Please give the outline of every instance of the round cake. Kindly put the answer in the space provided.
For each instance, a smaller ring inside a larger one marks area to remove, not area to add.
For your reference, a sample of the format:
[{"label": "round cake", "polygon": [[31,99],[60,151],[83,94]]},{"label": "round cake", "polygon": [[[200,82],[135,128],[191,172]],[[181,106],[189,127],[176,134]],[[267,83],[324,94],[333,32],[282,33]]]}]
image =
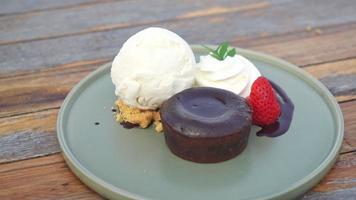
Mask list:
[{"label": "round cake", "polygon": [[206,163],[211,163],[223,161],[233,158],[242,152],[245,148],[247,144],[251,126],[251,110],[245,99],[231,92],[226,90],[208,87],[198,87],[188,89],[176,94],[164,102],[160,110],[164,133],[167,145],[172,152],[181,158],[195,162]]}]

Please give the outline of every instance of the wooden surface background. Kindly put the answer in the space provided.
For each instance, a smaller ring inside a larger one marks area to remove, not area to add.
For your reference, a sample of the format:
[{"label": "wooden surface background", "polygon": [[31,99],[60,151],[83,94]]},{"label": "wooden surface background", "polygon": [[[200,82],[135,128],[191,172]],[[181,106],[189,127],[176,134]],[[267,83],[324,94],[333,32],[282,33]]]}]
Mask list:
[{"label": "wooden surface background", "polygon": [[59,108],[66,95],[75,84],[89,73],[102,64],[112,60],[122,44],[130,35],[146,27],[153,26],[165,27],[178,33],[190,43],[203,44],[216,44],[225,40],[230,41],[233,45],[259,51],[280,57],[301,67],[323,82],[335,96],[339,102],[345,118],[345,138],[340,156],[335,166],[325,178],[302,198],[307,200],[332,199],[356,199],[356,2],[351,0],[214,0],[197,1],[191,0],[157,0],[153,1],[125,0],[0,0],[0,199],[101,199],[101,197],[81,183],[70,171],[62,158],[55,133],[56,117]]}]

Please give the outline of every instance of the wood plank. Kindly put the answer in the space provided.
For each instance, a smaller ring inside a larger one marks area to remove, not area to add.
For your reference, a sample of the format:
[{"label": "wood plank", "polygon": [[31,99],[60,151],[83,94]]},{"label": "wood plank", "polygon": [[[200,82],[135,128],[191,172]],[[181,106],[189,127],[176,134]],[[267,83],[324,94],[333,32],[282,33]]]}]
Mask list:
[{"label": "wood plank", "polygon": [[356,58],[353,59],[341,60],[341,61],[326,63],[303,68],[304,69],[318,79],[335,95],[339,102],[344,101],[356,100]]},{"label": "wood plank", "polygon": [[42,157],[24,160],[16,162],[4,163],[0,165],[0,174],[5,173],[12,171],[24,169],[36,167],[47,165],[51,165],[57,163],[62,163],[65,161],[60,153],[57,153],[55,154]]},{"label": "wood plank", "polygon": [[336,199],[354,199],[356,192],[356,152],[345,154],[340,156],[339,159],[333,168],[322,181],[302,198],[303,200]]},{"label": "wood plank", "polygon": [[211,1],[197,2],[193,4],[191,2],[176,0],[171,1],[159,0],[150,2],[150,6],[137,6],[137,2],[133,1],[111,2],[103,4],[93,4],[90,6],[75,7],[63,10],[53,10],[32,14],[9,16],[1,17],[0,20],[0,36],[0,45],[29,41],[34,40],[61,37],[70,35],[83,34],[91,32],[107,31],[108,30],[153,24],[163,21],[168,21],[180,19],[188,19],[208,15],[212,15],[261,9],[268,7],[270,4],[262,0],[255,0],[251,1],[243,0],[230,2],[228,1]]},{"label": "wood plank", "polygon": [[[0,173],[0,199],[75,199],[104,199],[80,182],[80,180],[75,177],[64,162],[60,154],[57,154],[49,158],[42,158],[19,162],[12,163],[4,166],[7,170]],[[23,167],[19,167],[24,163]]]},{"label": "wood plank", "polygon": [[[181,35],[190,43],[218,43],[223,40],[234,41],[238,39],[238,46],[249,47],[247,40],[254,40],[259,37],[277,34],[277,37],[284,33],[297,31],[298,32],[302,31],[307,32],[308,37],[300,39],[297,34],[293,41],[285,42],[281,42],[270,45],[254,46],[253,49],[264,51],[273,55],[280,56],[289,60],[299,65],[308,65],[343,58],[355,57],[355,36],[356,29],[354,25],[351,25],[350,29],[340,33],[328,33],[326,26],[322,30],[322,34],[317,34],[311,33],[304,28],[310,24],[309,15],[303,15],[293,10],[298,10],[298,6],[292,8],[291,15],[295,12],[295,16],[291,19],[278,17],[273,17],[273,12],[259,14],[254,12],[237,12],[227,13],[206,17],[196,17],[189,19],[178,20],[158,23],[153,25],[165,27],[174,31]],[[116,29],[108,31],[92,33],[42,40],[0,46],[0,73],[4,73],[10,71],[37,69],[86,60],[107,59],[112,59],[119,49],[121,44],[131,35],[147,26],[138,26],[122,29]],[[324,25],[331,24],[328,20],[320,20]],[[332,25],[332,29],[335,30],[335,25]],[[284,8],[279,8],[282,13]],[[296,26],[297,21],[300,25]],[[322,52],[326,51],[325,56]],[[265,25],[266,20],[269,22]],[[193,15],[189,13],[185,15]]]},{"label": "wood plank", "polygon": [[[45,39],[92,32],[105,31],[114,29],[145,25],[158,23],[164,21],[188,20],[192,18],[218,16],[230,13],[234,13],[231,17],[225,18],[223,24],[243,26],[251,25],[252,21],[261,22],[257,28],[258,31],[264,30],[266,34],[274,34],[282,31],[287,32],[298,30],[303,30],[307,25],[320,26],[348,23],[356,21],[356,15],[352,7],[352,2],[345,0],[336,2],[331,0],[319,0],[311,2],[306,0],[298,1],[283,0],[268,2],[261,0],[248,1],[244,0],[236,1],[208,1],[192,3],[187,1],[182,2],[178,0],[171,1],[157,0],[159,1],[150,2],[150,6],[144,6],[138,7],[136,1],[112,2],[101,4],[94,4],[91,6],[74,7],[73,9],[55,10],[33,14],[28,14],[24,17],[19,15],[0,18],[0,27],[3,31],[0,34],[0,44],[5,44],[35,40],[40,39]],[[255,28],[244,29],[250,33],[255,32]],[[343,17],[340,17],[338,10],[343,10]],[[288,11],[288,17],[281,18],[286,11]],[[243,16],[248,14],[251,13],[248,20]],[[303,6],[308,2],[309,7]],[[143,12],[146,17],[141,17]],[[209,20],[204,22],[209,25]],[[258,12],[260,15],[252,14]],[[265,20],[261,23],[262,18]]]},{"label": "wood plank", "polygon": [[356,189],[356,188],[350,188],[346,189],[343,189],[336,191],[319,193],[315,192],[311,192],[307,194],[307,195],[303,197],[303,200],[353,200],[355,199]]},{"label": "wood plank", "polygon": [[30,112],[52,108],[59,107],[67,94],[73,86],[89,73],[108,60],[97,60],[90,62],[81,62],[60,66],[53,68],[40,70],[35,72],[31,72],[22,74],[7,74],[7,76],[0,76],[0,94],[2,95],[0,99],[0,117],[19,114],[17,113]]},{"label": "wood plank", "polygon": [[329,35],[353,29],[356,27],[356,22],[351,22],[345,23],[330,25],[320,26],[315,26],[309,25],[302,29],[289,32],[285,32],[274,34],[270,34],[266,32],[262,32],[258,34],[254,34],[250,37],[237,37],[230,40],[238,46],[241,46],[238,44],[243,44],[244,46],[252,48],[252,47],[256,47],[265,45],[270,44],[280,43],[288,41],[299,40],[308,38],[312,38],[316,36],[323,35]]},{"label": "wood plank", "polygon": [[343,189],[347,189],[356,187],[356,152],[353,152],[341,155],[331,171],[328,174],[313,190],[315,192],[325,192],[335,190]]},{"label": "wood plank", "polygon": [[[70,171],[60,154],[56,154],[50,156],[22,161],[9,163],[0,165],[0,192],[2,199],[12,198],[25,199],[29,197],[36,199],[46,199],[50,198],[67,199],[76,199],[80,198],[87,199],[100,199],[100,197],[88,188],[83,185]],[[323,199],[329,197],[351,197],[356,188],[356,153],[349,153],[340,156],[336,164],[327,176],[315,187],[302,198],[310,200]],[[33,193],[33,189],[40,192]]]},{"label": "wood plank", "polygon": [[340,106],[344,116],[344,123],[345,129],[344,136],[344,140],[341,152],[346,152],[355,151],[356,149],[356,101],[351,101],[349,102],[341,103]]},{"label": "wood plank", "polygon": [[22,133],[17,132],[10,135],[0,137],[0,141],[2,153],[1,151],[0,156],[0,163],[4,163],[16,161],[31,158],[39,157],[53,154],[59,152],[60,150],[57,139],[57,136],[53,133],[45,132],[34,131],[30,132],[20,132]]},{"label": "wood plank", "polygon": [[2,136],[6,136],[18,133],[19,134],[35,132],[46,133],[55,133],[55,125],[59,108],[60,107],[54,107],[56,108],[47,109],[35,112],[26,113],[9,117],[4,117],[0,118],[1,123],[0,124],[0,135],[2,139]]},{"label": "wood plank", "polygon": [[56,123],[58,108],[45,111],[7,118],[0,118],[0,142],[1,146],[0,159],[0,163],[8,162],[47,155],[59,152],[60,150],[58,143],[55,128],[56,130]]},{"label": "wood plank", "polygon": [[356,56],[355,50],[356,48],[356,29],[352,28],[344,31],[331,34],[324,34],[316,35],[313,37],[281,42],[281,43],[270,44],[252,47],[252,49],[283,58],[287,60],[300,66],[309,65],[328,62],[338,60],[353,58]]},{"label": "wood plank", "polygon": [[63,0],[59,1],[47,0],[13,0],[9,1],[3,1],[1,2],[0,11],[0,16],[11,15],[15,15],[27,13],[32,12],[48,11],[49,10],[62,9],[74,7],[79,6],[83,6],[88,4],[99,3],[105,2],[105,0]]}]

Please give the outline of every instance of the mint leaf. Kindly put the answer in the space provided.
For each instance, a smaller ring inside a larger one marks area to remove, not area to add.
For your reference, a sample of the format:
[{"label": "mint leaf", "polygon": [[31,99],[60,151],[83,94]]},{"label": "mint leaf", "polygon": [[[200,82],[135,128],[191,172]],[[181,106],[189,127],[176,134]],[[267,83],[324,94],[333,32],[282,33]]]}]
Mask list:
[{"label": "mint leaf", "polygon": [[227,54],[227,56],[228,56],[232,57],[236,55],[236,49],[234,48],[232,49],[230,49]]},{"label": "mint leaf", "polygon": [[201,45],[208,50],[210,55],[218,60],[224,60],[227,56],[234,57],[232,56],[236,55],[236,50],[233,48],[232,47],[229,51],[229,44],[228,42],[224,42],[220,44],[215,50],[211,48],[204,45]]},{"label": "mint leaf", "polygon": [[226,57],[225,55],[227,51],[229,44],[226,42],[222,42],[224,43],[220,44],[217,50],[220,57],[223,59]]},{"label": "mint leaf", "polygon": [[222,60],[219,56],[219,55],[212,53],[210,53],[210,55],[218,60]]}]

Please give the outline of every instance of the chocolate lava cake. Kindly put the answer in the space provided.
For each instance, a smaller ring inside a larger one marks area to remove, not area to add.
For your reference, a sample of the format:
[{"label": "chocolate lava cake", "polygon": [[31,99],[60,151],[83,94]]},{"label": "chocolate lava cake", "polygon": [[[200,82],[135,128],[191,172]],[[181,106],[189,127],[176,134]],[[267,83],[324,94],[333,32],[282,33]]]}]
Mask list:
[{"label": "chocolate lava cake", "polygon": [[251,110],[245,99],[231,92],[226,90],[208,87],[197,87],[185,90],[173,96],[162,105],[160,112],[167,145],[172,152],[181,158],[195,162],[204,163],[212,163],[224,161],[233,158],[242,152],[245,148],[247,144],[251,126]]}]

